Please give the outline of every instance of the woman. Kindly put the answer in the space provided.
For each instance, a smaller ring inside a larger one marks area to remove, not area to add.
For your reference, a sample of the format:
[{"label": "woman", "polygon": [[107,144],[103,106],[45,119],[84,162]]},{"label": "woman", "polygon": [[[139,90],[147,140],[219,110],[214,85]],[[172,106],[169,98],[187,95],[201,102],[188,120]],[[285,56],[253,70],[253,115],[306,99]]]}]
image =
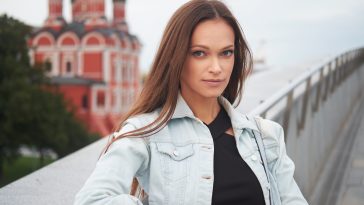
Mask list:
[{"label": "woman", "polygon": [[[133,195],[137,186],[141,187],[148,196],[143,203],[152,205],[181,204],[191,205],[198,204],[215,205],[251,204],[255,205],[266,204],[307,204],[293,178],[294,164],[286,155],[282,127],[269,120],[260,120],[268,165],[267,171],[272,177],[270,181],[267,176],[252,131],[260,131],[255,123],[236,111],[231,104],[235,102],[239,103],[244,82],[251,69],[251,55],[238,23],[223,3],[213,0],[194,0],[187,3],[177,10],[168,23],[150,73],[139,98],[123,120],[120,128],[106,148],[105,152],[100,158],[94,171],[76,197],[75,204],[143,204],[140,200]],[[275,197],[270,197],[270,192],[275,193]]]}]

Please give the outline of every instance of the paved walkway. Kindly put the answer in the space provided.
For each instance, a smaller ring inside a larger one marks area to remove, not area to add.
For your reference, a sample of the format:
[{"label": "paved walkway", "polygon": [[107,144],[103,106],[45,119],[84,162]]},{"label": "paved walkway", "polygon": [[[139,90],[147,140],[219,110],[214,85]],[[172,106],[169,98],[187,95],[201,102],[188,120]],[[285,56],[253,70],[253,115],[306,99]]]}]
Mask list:
[{"label": "paved walkway", "polygon": [[352,150],[347,166],[343,180],[341,185],[341,189],[339,193],[339,197],[336,205],[364,205],[364,118],[362,118]]}]

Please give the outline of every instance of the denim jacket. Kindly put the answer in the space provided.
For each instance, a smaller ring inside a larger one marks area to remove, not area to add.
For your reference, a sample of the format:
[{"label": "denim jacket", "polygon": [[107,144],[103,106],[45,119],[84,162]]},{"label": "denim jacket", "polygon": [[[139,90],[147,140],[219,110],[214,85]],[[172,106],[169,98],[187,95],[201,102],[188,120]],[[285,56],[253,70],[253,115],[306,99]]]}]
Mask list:
[{"label": "denim jacket", "polygon": [[[75,205],[85,204],[90,205],[142,205],[143,203],[136,197],[129,195],[133,177],[137,178],[139,183],[148,195],[148,205],[211,205],[212,194],[214,179],[213,161],[214,155],[214,146],[212,137],[208,128],[202,121],[195,117],[183,98],[179,95],[175,111],[167,125],[158,132],[148,137],[134,137],[123,138],[114,142],[109,149],[98,161],[95,169],[75,198]],[[249,120],[242,114],[236,111],[225,98],[219,96],[219,101],[230,117],[238,151],[240,155],[256,175],[264,194],[265,204],[270,205],[269,194],[271,188],[281,196],[273,199],[275,205],[303,205],[307,204],[293,177],[294,171],[294,164],[286,153],[283,130],[280,125],[270,120],[260,119],[260,123],[269,171],[274,180],[269,183],[260,157],[257,145],[252,134],[252,130],[258,130],[257,125]],[[159,111],[140,115],[128,119],[118,134],[124,133],[139,128],[152,122],[158,117]]]}]

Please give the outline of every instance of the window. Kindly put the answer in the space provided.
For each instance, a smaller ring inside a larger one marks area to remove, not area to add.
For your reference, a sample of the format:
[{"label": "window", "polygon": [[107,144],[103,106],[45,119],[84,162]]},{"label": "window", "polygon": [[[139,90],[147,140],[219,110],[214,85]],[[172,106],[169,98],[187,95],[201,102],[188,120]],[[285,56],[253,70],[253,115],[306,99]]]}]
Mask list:
[{"label": "window", "polygon": [[134,72],[133,67],[133,65],[130,61],[128,68],[128,74],[129,82],[131,82],[132,83],[134,79],[133,78],[133,70]]},{"label": "window", "polygon": [[125,63],[123,63],[122,70],[122,76],[123,82],[126,82],[128,80],[127,77],[127,64]]},{"label": "window", "polygon": [[72,66],[71,62],[68,61],[66,64],[66,73],[71,73],[72,69]]},{"label": "window", "polygon": [[121,103],[121,108],[122,112],[125,112],[127,108],[127,104],[126,99],[127,101],[126,96],[127,98],[126,94],[127,94],[126,92],[127,90],[123,88],[120,90],[121,96],[121,100],[120,105]]},{"label": "window", "polygon": [[88,107],[88,96],[87,95],[83,95],[82,98],[82,108],[87,109]]},{"label": "window", "polygon": [[111,97],[111,107],[113,111],[114,112],[119,113],[120,111],[120,93],[119,89],[114,89],[116,90],[113,90]]},{"label": "window", "polygon": [[113,62],[115,62],[114,65],[114,78],[115,82],[119,83],[121,80],[121,64],[119,60],[117,59]]},{"label": "window", "polygon": [[135,98],[134,93],[134,88],[130,88],[129,95],[129,105],[131,105],[133,103]]},{"label": "window", "polygon": [[50,72],[52,69],[52,63],[48,60],[46,60],[45,64],[44,62],[44,67],[46,72]]},{"label": "window", "polygon": [[98,92],[97,95],[97,106],[100,107],[104,107],[105,105],[105,93],[101,91],[102,92]]}]

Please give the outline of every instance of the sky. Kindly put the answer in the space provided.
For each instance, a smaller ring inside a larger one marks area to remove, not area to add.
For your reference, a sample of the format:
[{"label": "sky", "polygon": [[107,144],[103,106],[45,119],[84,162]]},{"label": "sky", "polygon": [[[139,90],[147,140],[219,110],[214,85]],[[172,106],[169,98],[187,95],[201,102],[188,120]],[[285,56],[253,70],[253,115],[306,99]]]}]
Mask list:
[{"label": "sky", "polygon": [[[342,53],[352,49],[364,46],[364,0],[308,0],[302,1],[280,0],[269,1],[259,0],[223,0],[238,19],[254,56],[264,56],[269,67],[275,68],[285,66],[308,65],[312,62]],[[187,1],[183,0],[127,0],[126,11],[126,16],[130,32],[138,37],[143,45],[140,61],[142,72],[148,71],[153,59],[164,29],[169,19],[177,8]],[[48,15],[48,0],[0,0],[0,15],[4,13],[33,26],[41,26]],[[71,20],[70,0],[64,0],[63,14],[67,21]],[[106,15],[109,20],[112,16],[112,0],[106,0]]]}]

